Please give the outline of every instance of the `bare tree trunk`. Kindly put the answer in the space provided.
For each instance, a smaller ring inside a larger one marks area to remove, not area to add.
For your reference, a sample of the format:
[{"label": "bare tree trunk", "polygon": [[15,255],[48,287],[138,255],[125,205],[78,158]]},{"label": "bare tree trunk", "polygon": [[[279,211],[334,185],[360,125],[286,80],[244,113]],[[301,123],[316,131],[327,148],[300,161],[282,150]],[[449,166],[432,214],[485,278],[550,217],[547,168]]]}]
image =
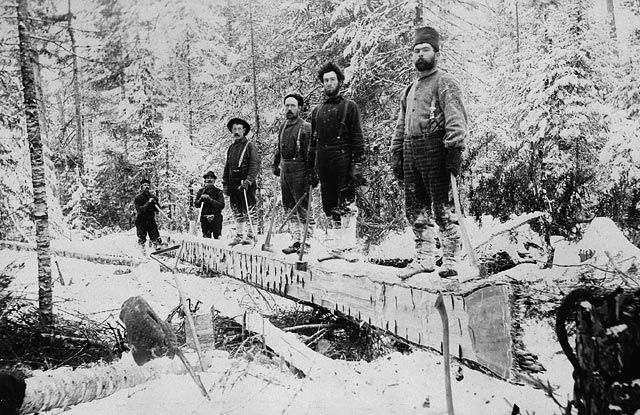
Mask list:
[{"label": "bare tree trunk", "polygon": [[518,1],[516,0],[515,3],[515,7],[516,27],[516,52],[519,53],[520,51],[520,33],[519,16]]},{"label": "bare tree trunk", "polygon": [[423,5],[422,0],[418,0],[415,9],[415,17],[413,23],[414,23],[414,27],[419,27],[424,26],[423,7]]},{"label": "bare tree trunk", "polygon": [[30,149],[34,202],[33,213],[36,229],[36,239],[38,267],[39,301],[39,317],[41,325],[48,325],[53,324],[52,285],[50,262],[50,240],[48,214],[46,195],[46,185],[40,124],[40,111],[37,98],[37,89],[34,72],[34,65],[36,65],[36,56],[31,44],[28,22],[27,0],[19,0],[17,11],[19,40],[20,60],[27,132]]},{"label": "bare tree trunk", "polygon": [[71,0],[68,0],[67,28],[71,44],[72,60],[72,66],[74,98],[75,114],[76,131],[78,166],[79,172],[82,173],[84,168],[84,161],[83,157],[84,149],[84,142],[81,113],[81,98],[79,82],[80,82],[79,76],[80,76],[77,56],[75,36],[71,23],[72,19],[71,4]]},{"label": "bare tree trunk", "polygon": [[190,56],[190,52],[191,34],[187,32],[186,51],[187,79],[188,95],[188,130],[190,142],[193,146],[194,142],[194,134],[193,111],[193,96],[192,73],[192,69]]},{"label": "bare tree trunk", "polygon": [[608,20],[610,27],[610,35],[614,42],[617,41],[617,33],[615,15],[613,0],[606,0]]}]

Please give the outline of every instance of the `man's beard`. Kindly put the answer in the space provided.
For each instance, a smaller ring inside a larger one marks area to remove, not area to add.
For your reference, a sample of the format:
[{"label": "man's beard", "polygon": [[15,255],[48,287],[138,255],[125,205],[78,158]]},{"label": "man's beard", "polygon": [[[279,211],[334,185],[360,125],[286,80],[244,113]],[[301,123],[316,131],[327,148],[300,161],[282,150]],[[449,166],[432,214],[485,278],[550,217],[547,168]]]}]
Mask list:
[{"label": "man's beard", "polygon": [[324,92],[325,90],[325,94],[329,97],[332,97],[338,95],[340,87],[339,85],[332,89],[327,89],[325,86]]},{"label": "man's beard", "polygon": [[286,118],[292,120],[290,119],[294,119],[297,118],[297,114],[292,113],[294,112],[287,111],[286,114]]},{"label": "man's beard", "polygon": [[234,133],[233,136],[235,141],[237,141],[241,139],[241,135],[237,133]]},{"label": "man's beard", "polygon": [[435,57],[434,57],[429,60],[426,60],[422,58],[417,59],[414,64],[417,70],[422,72],[423,71],[427,71],[432,70],[435,66]]}]

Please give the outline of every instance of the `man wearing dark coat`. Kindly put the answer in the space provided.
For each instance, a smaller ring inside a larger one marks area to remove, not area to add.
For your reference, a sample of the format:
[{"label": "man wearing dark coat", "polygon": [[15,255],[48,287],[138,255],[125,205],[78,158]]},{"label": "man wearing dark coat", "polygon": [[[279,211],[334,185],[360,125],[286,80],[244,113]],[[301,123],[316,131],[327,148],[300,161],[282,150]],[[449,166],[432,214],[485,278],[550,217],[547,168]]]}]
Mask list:
[{"label": "man wearing dark coat", "polygon": [[225,205],[223,191],[215,186],[216,175],[211,171],[207,171],[203,177],[205,182],[204,187],[198,190],[194,202],[195,208],[201,208],[200,213],[200,220],[203,237],[210,238],[219,239],[222,229],[223,216],[221,212]]},{"label": "man wearing dark coat", "polygon": [[232,134],[234,140],[228,149],[223,176],[223,191],[229,198],[230,205],[236,222],[236,235],[230,245],[249,244],[255,239],[256,211],[255,212],[257,186],[256,182],[260,167],[260,157],[256,145],[252,142],[248,141],[247,136],[251,128],[248,122],[239,118],[233,118],[227,123],[227,127]]},{"label": "man wearing dark coat", "polygon": [[412,226],[415,237],[416,258],[406,270],[406,276],[418,272],[433,272],[435,268],[435,225],[438,224],[443,257],[443,266],[439,273],[441,277],[457,276],[456,259],[460,249],[460,237],[458,220],[454,212],[450,194],[450,175],[458,176],[461,165],[461,154],[464,149],[467,130],[467,115],[459,83],[449,74],[436,67],[440,56],[439,32],[429,26],[416,29],[413,45],[413,60],[418,73],[417,79],[404,90],[391,148],[393,171],[397,179],[404,184],[406,217]]},{"label": "man wearing dark coat", "polygon": [[[278,140],[273,165],[273,174],[280,177],[282,201],[286,214],[290,211],[309,189],[309,179],[313,173],[309,172],[307,159],[311,137],[311,124],[303,120],[299,115],[304,103],[303,97],[296,93],[290,93],[284,97],[284,103],[286,119],[279,128]],[[314,224],[312,213],[307,211],[307,196],[298,205],[294,214],[290,216],[289,227],[293,243],[282,251],[286,254],[291,254],[299,251],[303,232],[307,228],[306,245],[304,250],[308,250]],[[309,215],[309,225],[306,227],[307,215]]]},{"label": "man wearing dark coat", "polygon": [[320,180],[323,211],[331,220],[331,228],[327,231],[330,248],[341,250],[354,247],[356,243],[355,235],[357,214],[358,210],[355,203],[355,187],[365,183],[362,166],[365,158],[365,144],[361,124],[360,110],[356,103],[340,94],[340,89],[345,79],[342,70],[330,61],[321,67],[318,72],[318,79],[322,84],[326,99],[314,108],[311,115],[312,135],[309,158],[310,165],[314,167]]},{"label": "man wearing dark coat", "polygon": [[141,189],[141,193],[136,196],[134,200],[134,204],[137,214],[135,222],[138,243],[141,247],[145,246],[147,234],[153,245],[157,248],[163,243],[160,237],[155,217],[156,212],[162,207],[159,204],[158,197],[154,194],[150,192],[150,181],[145,178],[140,181]]}]

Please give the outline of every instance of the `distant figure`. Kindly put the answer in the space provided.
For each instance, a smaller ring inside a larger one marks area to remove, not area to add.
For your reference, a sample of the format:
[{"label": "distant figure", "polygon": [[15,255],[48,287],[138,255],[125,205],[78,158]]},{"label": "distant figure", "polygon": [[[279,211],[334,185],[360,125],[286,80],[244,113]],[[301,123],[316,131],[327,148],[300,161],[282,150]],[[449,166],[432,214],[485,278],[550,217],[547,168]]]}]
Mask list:
[{"label": "distant figure", "polygon": [[[292,93],[285,96],[284,100],[285,120],[279,128],[278,142],[273,163],[273,174],[280,177],[282,202],[287,214],[309,189],[309,185],[317,186],[318,180],[314,170],[309,168],[307,160],[311,136],[311,124],[300,118],[299,114],[304,102],[299,94]],[[307,196],[298,205],[296,211],[289,220],[289,227],[292,239],[292,244],[282,250],[286,254],[299,252],[301,245],[302,234],[307,227],[307,234],[306,241],[310,241],[313,231],[313,217],[312,212],[307,212]],[[311,247],[305,242],[305,252]],[[306,226],[307,214],[310,225]]]},{"label": "distant figure", "polygon": [[148,235],[151,243],[157,248],[163,243],[160,237],[155,217],[156,213],[160,208],[158,197],[150,192],[150,181],[145,178],[140,181],[142,192],[135,197],[134,203],[137,214],[135,222],[138,240],[139,245],[144,248],[146,241],[146,236]]},{"label": "distant figure", "polygon": [[318,70],[318,79],[323,86],[325,100],[314,108],[311,115],[312,139],[309,158],[310,165],[314,166],[320,180],[323,211],[331,220],[332,229],[328,229],[328,238],[333,244],[330,248],[341,250],[356,247],[356,222],[358,210],[355,203],[355,188],[367,182],[363,176],[363,164],[365,156],[365,144],[361,124],[360,109],[356,103],[339,93],[345,79],[341,68],[329,61]]},{"label": "distant figure", "polygon": [[394,174],[399,181],[404,183],[406,216],[413,229],[417,254],[415,260],[400,274],[400,278],[420,272],[433,272],[435,268],[435,224],[438,224],[443,255],[443,266],[439,274],[443,278],[456,276],[456,258],[460,249],[460,236],[458,220],[453,210],[454,206],[450,198],[450,175],[459,175],[467,130],[467,115],[459,83],[449,74],[438,69],[437,64],[440,57],[439,33],[431,27],[416,28],[413,46],[413,60],[418,73],[417,79],[407,87],[402,95],[401,106],[391,147],[391,154]]},{"label": "distant figure", "polygon": [[212,171],[208,171],[204,176],[204,187],[198,190],[194,203],[196,209],[202,206],[200,219],[203,237],[210,238],[219,239],[222,229],[223,217],[221,212],[225,205],[223,191],[215,186],[216,175]]},{"label": "distant figure", "polygon": [[121,307],[119,317],[126,327],[128,342],[131,349],[134,360],[138,366],[142,366],[149,361],[155,358],[167,355],[171,358],[175,355],[177,347],[177,338],[170,324],[160,318],[157,314],[142,297],[136,296],[126,300]]},{"label": "distant figure", "polygon": [[[243,244],[251,244],[257,235],[254,235],[257,215],[255,210],[257,186],[256,182],[260,167],[260,157],[256,145],[246,138],[251,128],[248,122],[239,118],[233,118],[227,123],[227,127],[232,134],[234,141],[228,148],[226,162],[223,175],[223,191],[229,198],[230,206],[233,212],[236,223],[236,235],[230,245]],[[250,219],[253,226],[246,226]],[[247,228],[245,237],[245,227]]]}]

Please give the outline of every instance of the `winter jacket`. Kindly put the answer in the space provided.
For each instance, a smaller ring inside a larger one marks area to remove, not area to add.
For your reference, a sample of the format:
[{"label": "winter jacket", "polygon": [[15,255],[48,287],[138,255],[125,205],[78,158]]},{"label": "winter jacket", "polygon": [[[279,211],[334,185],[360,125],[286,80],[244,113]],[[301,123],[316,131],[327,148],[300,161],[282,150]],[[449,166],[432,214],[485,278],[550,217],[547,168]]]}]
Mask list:
[{"label": "winter jacket", "polygon": [[[137,214],[136,223],[142,222],[150,220],[155,220],[155,214],[156,210],[160,208],[157,196],[145,190],[135,197],[134,202],[135,207]],[[152,203],[150,200],[152,197],[154,200]]]},{"label": "winter jacket", "polygon": [[457,81],[449,74],[439,69],[434,72],[418,79],[406,88],[402,100],[391,148],[391,154],[402,152],[404,137],[413,137],[433,133],[439,130],[444,130],[444,147],[464,149],[467,130],[467,114],[463,102],[461,89]]},{"label": "winter jacket", "polygon": [[[227,156],[222,179],[224,187],[237,187],[242,180],[246,180],[251,184],[255,184],[260,168],[260,156],[256,146],[253,142],[249,142],[246,137],[235,141],[228,147]],[[238,167],[240,157],[247,142],[248,144],[240,167]]]},{"label": "winter jacket", "polygon": [[360,111],[358,106],[355,102],[340,95],[336,95],[327,99],[313,109],[311,114],[312,136],[308,159],[310,164],[314,163],[316,152],[326,146],[336,147],[340,146],[350,151],[351,163],[363,163],[365,156],[365,146],[364,137],[362,132]]},{"label": "winter jacket", "polygon": [[[220,214],[225,205],[223,191],[213,185],[208,185],[200,189],[199,189],[195,197],[194,206],[199,209],[202,206],[201,216],[214,214],[216,215]],[[209,199],[201,197],[206,194],[211,198]]]},{"label": "winter jacket", "polygon": [[273,164],[273,167],[279,167],[281,160],[291,160],[306,161],[308,155],[311,138],[311,124],[299,117],[291,122],[288,120],[279,127],[279,137]]}]

